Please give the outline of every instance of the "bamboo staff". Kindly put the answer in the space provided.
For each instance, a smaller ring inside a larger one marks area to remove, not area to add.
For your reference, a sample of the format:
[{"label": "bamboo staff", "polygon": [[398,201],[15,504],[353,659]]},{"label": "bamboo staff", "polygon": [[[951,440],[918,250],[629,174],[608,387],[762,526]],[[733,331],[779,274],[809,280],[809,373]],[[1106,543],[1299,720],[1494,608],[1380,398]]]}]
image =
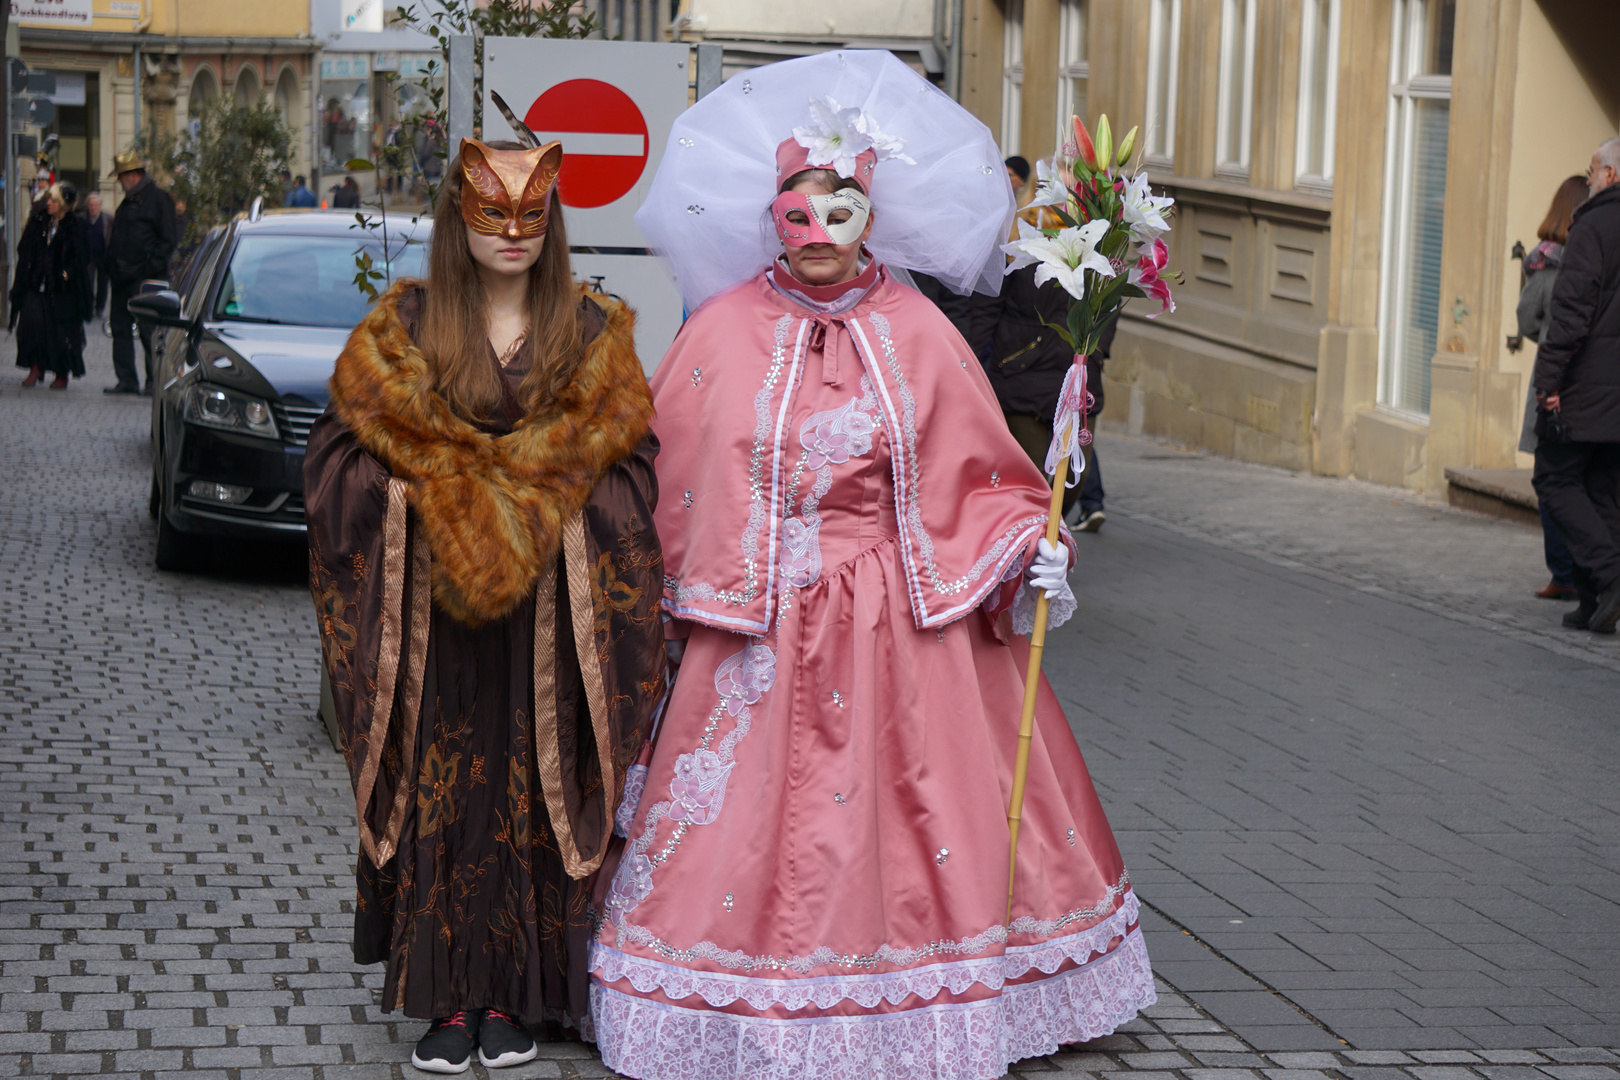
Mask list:
[{"label": "bamboo staff", "polygon": [[[1010,923],[1016,873],[1017,849],[1033,731],[1033,726],[1048,619],[1049,603],[1045,590],[1041,590],[1037,598],[1021,714],[1018,742],[1008,816],[1011,847],[1006,921]],[[1058,456],[1054,474],[1045,537],[1049,545],[1057,546],[1070,458],[1069,452]],[[1081,433],[1069,427],[1082,425],[1085,407],[1084,358],[1076,354],[1075,363],[1080,368],[1079,411],[1069,413],[1064,431],[1054,432],[1054,445],[1072,446]]]}]

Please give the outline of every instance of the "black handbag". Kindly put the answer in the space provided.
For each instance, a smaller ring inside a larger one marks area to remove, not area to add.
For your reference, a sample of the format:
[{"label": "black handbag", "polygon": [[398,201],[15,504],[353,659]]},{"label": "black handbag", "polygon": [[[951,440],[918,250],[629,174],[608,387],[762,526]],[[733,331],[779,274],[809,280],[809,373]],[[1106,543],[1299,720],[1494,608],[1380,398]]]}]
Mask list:
[{"label": "black handbag", "polygon": [[1562,417],[1559,409],[1548,410],[1538,404],[1536,420],[1534,430],[1538,440],[1553,444],[1569,443],[1573,441],[1568,423]]}]

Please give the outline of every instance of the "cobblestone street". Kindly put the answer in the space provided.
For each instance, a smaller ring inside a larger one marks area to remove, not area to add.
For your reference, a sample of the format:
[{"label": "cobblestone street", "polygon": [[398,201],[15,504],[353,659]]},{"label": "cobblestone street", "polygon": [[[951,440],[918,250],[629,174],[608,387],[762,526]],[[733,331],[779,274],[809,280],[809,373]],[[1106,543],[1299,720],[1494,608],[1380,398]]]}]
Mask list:
[{"label": "cobblestone street", "polygon": [[[1110,494],[1106,528],[1081,540],[1080,614],[1048,644],[1048,663],[1131,867],[1160,984],[1160,1005],[1121,1032],[1077,1052],[1021,1063],[1016,1074],[1188,1080],[1620,1080],[1620,752],[1615,748],[1620,641],[1558,629],[1561,607],[1529,596],[1546,578],[1536,531],[1369,484],[1296,476],[1106,434],[1099,441]],[[0,601],[7,646],[0,688],[0,1075],[230,1079],[420,1077],[406,1062],[421,1022],[390,1022],[373,1001],[382,973],[353,965],[349,949],[356,844],[348,773],[316,720],[318,651],[301,550],[221,545],[209,573],[159,573],[148,504],[150,399],[102,396],[112,379],[106,338],[93,335],[89,376],[63,392],[20,388],[9,339],[0,346]],[[501,1078],[605,1076],[588,1046],[556,1042]]]}]

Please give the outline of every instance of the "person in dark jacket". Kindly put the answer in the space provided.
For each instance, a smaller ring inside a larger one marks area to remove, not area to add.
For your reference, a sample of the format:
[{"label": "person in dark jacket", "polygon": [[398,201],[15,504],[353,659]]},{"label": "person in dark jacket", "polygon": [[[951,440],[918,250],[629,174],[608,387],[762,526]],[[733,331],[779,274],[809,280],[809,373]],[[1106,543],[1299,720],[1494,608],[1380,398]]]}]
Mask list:
[{"label": "person in dark jacket", "polygon": [[[1588,197],[1586,177],[1572,175],[1559,186],[1548,212],[1537,232],[1539,243],[1523,258],[1521,291],[1516,313],[1520,338],[1539,344],[1549,315],[1552,292],[1575,211]],[[1546,505],[1540,502],[1539,508],[1544,540],[1544,559],[1551,575],[1550,583],[1534,592],[1538,598],[1557,600],[1576,599],[1573,577],[1574,563],[1567,544],[1553,523]],[[1521,452],[1534,454],[1537,442],[1535,431],[1536,397],[1533,380],[1527,380],[1526,405],[1519,446]]]},{"label": "person in dark jacket", "polygon": [[78,194],[72,185],[64,182],[51,185],[45,197],[35,204],[19,244],[17,267],[10,295],[11,326],[17,333],[17,366],[30,369],[22,385],[35,386],[46,371],[55,374],[51,389],[66,389],[70,375],[83,378],[84,323],[90,311],[89,242],[84,220],[72,212]]},{"label": "person in dark jacket", "polygon": [[331,207],[336,208],[358,209],[361,204],[360,191],[358,185],[352,176],[346,176],[341,184],[336,185],[332,188]]},{"label": "person in dark jacket", "polygon": [[129,151],[116,156],[115,165],[125,196],[115,212],[107,258],[111,289],[111,324],[113,339],[113,363],[117,383],[104,391],[109,394],[151,393],[152,361],[150,334],[144,330],[141,335],[145,358],[146,386],[142,392],[134,363],[134,320],[127,308],[127,301],[137,292],[142,279],[166,277],[170,255],[174,252],[178,241],[174,200],[146,175],[144,162],[136,151]]},{"label": "person in dark jacket", "polygon": [[106,255],[110,241],[113,216],[104,210],[99,193],[92,191],[85,198],[85,208],[81,213],[87,227],[91,271],[94,284],[92,319],[99,319],[105,311],[109,294],[110,284],[106,264]]},{"label": "person in dark jacket", "polygon": [[[985,367],[1012,434],[1037,465],[1043,467],[1052,436],[1052,420],[1065,375],[1073,361],[1073,351],[1047,323],[1065,324],[1070,295],[1053,283],[1038,287],[1034,283],[1036,266],[1027,266],[1005,277],[1000,295],[989,301],[987,313],[975,320],[976,340],[969,338]],[[1085,448],[1086,467],[1079,484],[1065,492],[1064,519],[1073,529],[1095,533],[1106,520],[1100,467],[1094,444]],[[1090,428],[1103,406],[1102,370],[1113,340],[1117,322],[1106,329],[1094,354],[1087,358],[1087,387],[1092,400],[1087,419]]]},{"label": "person in dark jacket", "polygon": [[1552,296],[1548,323],[1540,343],[1533,376],[1539,409],[1534,488],[1573,552],[1579,607],[1564,617],[1565,626],[1608,634],[1620,619],[1620,137],[1604,142],[1593,155],[1587,182],[1591,196],[1575,213]]}]

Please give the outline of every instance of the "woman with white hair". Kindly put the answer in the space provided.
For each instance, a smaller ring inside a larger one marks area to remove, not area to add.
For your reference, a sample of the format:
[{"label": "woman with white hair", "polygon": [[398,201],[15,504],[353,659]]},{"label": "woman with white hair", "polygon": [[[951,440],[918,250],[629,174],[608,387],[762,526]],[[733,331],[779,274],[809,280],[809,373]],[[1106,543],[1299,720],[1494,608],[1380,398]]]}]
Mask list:
[{"label": "woman with white hair", "polygon": [[84,322],[90,317],[92,296],[88,232],[84,221],[73,213],[79,195],[71,183],[59,182],[52,185],[34,207],[19,243],[17,269],[10,294],[10,325],[17,334],[17,367],[29,369],[22,386],[35,386],[47,371],[55,376],[50,389],[66,389],[70,376],[83,377]]}]

